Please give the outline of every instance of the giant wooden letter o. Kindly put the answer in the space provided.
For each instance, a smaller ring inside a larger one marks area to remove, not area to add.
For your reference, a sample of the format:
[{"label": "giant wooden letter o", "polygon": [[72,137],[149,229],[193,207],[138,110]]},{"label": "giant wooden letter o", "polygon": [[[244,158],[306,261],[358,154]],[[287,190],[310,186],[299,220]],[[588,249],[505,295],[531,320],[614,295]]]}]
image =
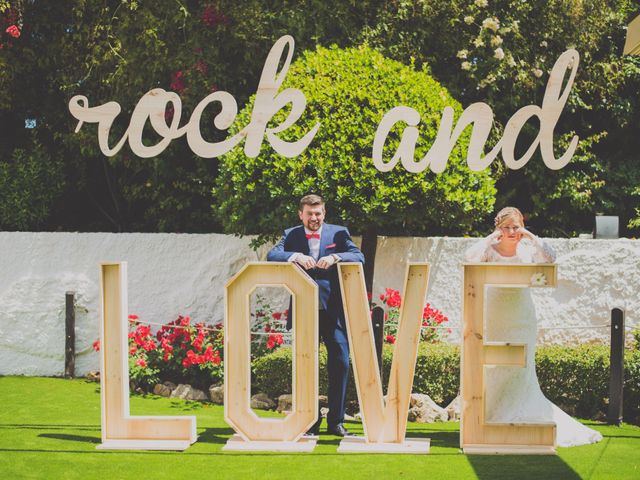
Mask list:
[{"label": "giant wooden letter o", "polygon": [[[225,328],[225,419],[245,441],[297,441],[317,419],[318,373],[318,297],[317,286],[309,276],[293,263],[267,262],[254,262],[248,264],[229,281],[225,288],[226,297]],[[250,294],[258,286],[282,286],[288,289],[293,297],[292,309],[294,330],[293,359],[293,411],[283,419],[259,418],[250,407]]]}]

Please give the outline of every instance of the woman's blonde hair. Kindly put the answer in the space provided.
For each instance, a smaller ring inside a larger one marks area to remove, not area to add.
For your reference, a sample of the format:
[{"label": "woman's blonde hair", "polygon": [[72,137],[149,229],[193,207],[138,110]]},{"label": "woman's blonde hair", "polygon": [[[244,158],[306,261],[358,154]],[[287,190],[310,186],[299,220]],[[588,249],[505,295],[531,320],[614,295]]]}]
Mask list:
[{"label": "woman's blonde hair", "polygon": [[494,224],[496,228],[500,227],[510,220],[514,220],[519,221],[524,228],[524,218],[520,210],[514,207],[506,207],[499,211],[494,220]]}]

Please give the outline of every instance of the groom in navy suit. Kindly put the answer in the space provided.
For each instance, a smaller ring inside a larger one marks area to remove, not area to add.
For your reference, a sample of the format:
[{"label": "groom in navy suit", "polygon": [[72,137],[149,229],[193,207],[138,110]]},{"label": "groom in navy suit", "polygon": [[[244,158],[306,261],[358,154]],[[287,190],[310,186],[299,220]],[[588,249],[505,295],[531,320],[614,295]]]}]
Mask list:
[{"label": "groom in navy suit", "polygon": [[[336,264],[341,261],[364,263],[364,256],[353,242],[347,229],[341,226],[324,223],[325,208],[323,199],[317,195],[306,195],[299,202],[299,215],[302,225],[287,229],[281,239],[267,255],[267,261],[287,261],[296,263],[306,270],[318,285],[319,297],[319,334],[327,349],[328,357],[328,392],[329,412],[327,416],[327,433],[340,436],[350,435],[343,424],[345,411],[347,383],[349,366],[349,347],[341,294]],[[318,434],[321,417],[308,433]],[[291,329],[291,320],[289,316],[287,326]]]}]

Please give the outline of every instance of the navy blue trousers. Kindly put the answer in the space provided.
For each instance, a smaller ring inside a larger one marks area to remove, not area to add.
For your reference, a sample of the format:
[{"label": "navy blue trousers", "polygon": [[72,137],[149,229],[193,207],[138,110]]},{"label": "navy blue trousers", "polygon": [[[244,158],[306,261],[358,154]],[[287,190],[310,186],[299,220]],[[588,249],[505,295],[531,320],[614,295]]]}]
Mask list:
[{"label": "navy blue trousers", "polygon": [[328,401],[329,411],[327,417],[327,422],[330,427],[343,423],[345,413],[347,386],[349,367],[349,347],[347,334],[344,330],[336,325],[335,321],[332,321],[325,310],[320,310],[319,315],[319,330],[320,338],[325,345],[327,349],[328,389]]}]

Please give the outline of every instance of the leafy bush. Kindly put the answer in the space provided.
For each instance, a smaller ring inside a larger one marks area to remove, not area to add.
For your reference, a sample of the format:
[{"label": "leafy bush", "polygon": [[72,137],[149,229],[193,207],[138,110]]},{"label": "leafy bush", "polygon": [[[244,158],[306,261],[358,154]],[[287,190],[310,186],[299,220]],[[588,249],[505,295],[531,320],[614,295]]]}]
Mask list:
[{"label": "leafy bush", "polygon": [[609,368],[609,347],[601,345],[580,345],[575,347],[553,346],[539,348],[536,354],[536,367],[539,380],[543,391],[546,396],[569,414],[584,418],[594,417],[599,412],[606,412],[605,400],[608,396]]},{"label": "leafy bush", "polygon": [[0,229],[7,230],[36,230],[45,224],[50,214],[52,204],[61,195],[65,181],[62,172],[62,162],[54,161],[43,147],[36,139],[32,138],[27,148],[18,148],[13,151],[11,157],[8,161],[0,161]]},{"label": "leafy bush", "polygon": [[[609,347],[600,345],[580,345],[576,346],[552,346],[540,347],[536,354],[536,365],[539,382],[544,393],[549,399],[568,413],[583,418],[598,418],[606,414],[609,383]],[[455,344],[420,344],[416,366],[413,391],[430,395],[436,403],[445,406],[459,394],[460,351]],[[291,348],[282,348],[277,351],[255,360],[253,364],[253,390],[263,392],[274,398],[284,393],[290,393],[291,377]],[[624,415],[625,422],[640,423],[640,349],[626,351],[625,360]],[[386,389],[393,352],[393,346],[385,345],[383,352],[383,388]],[[326,394],[326,351],[320,348],[320,394]],[[357,402],[357,397],[352,376],[348,388],[348,402]]]}]

